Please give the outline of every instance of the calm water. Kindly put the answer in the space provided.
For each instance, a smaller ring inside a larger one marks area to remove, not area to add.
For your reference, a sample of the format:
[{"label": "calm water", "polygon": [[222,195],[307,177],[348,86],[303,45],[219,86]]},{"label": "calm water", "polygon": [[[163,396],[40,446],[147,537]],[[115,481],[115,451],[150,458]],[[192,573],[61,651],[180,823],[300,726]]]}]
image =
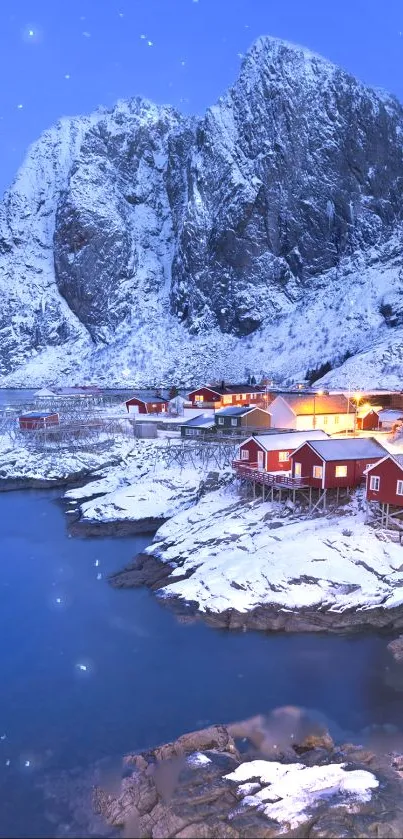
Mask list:
[{"label": "calm water", "polygon": [[57,503],[57,492],[31,492],[0,494],[0,535],[1,559],[0,598],[0,781],[6,785],[0,827],[0,836],[52,835],[35,798],[35,828],[29,810],[30,793],[42,768],[86,766],[105,755],[120,755],[125,751],[153,745],[211,722],[223,722],[243,718],[287,703],[318,709],[338,727],[357,733],[370,723],[403,722],[400,696],[385,688],[381,677],[383,652],[386,640],[375,637],[343,638],[320,636],[269,636],[218,632],[201,624],[182,625],[146,591],[115,591],[104,580],[107,573],[122,566],[145,545],[147,539],[74,539],[67,536],[63,511]]}]

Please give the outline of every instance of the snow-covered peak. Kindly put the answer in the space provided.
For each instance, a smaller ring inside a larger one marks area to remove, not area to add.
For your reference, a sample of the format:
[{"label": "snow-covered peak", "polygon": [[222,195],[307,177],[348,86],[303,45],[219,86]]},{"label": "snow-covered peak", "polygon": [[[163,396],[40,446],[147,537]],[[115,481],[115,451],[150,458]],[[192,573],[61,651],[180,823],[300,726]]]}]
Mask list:
[{"label": "snow-covered peak", "polygon": [[[47,369],[35,359],[53,347],[65,372],[63,347],[75,352],[72,341],[80,340],[80,359],[87,356],[110,371],[111,360],[100,347],[119,346],[116,370],[132,367],[148,380],[159,353],[171,378],[178,369],[179,357],[190,371],[205,369],[205,347],[229,346],[234,360],[232,336],[242,339],[264,327],[268,336],[288,318],[287,329],[292,335],[292,316],[298,316],[309,291],[329,281],[335,284],[342,300],[345,265],[385,263],[381,251],[396,229],[401,213],[403,111],[398,102],[365,87],[331,63],[304,48],[270,37],[261,37],[250,48],[234,85],[202,119],[185,117],[168,105],[158,105],[140,97],[118,101],[112,109],[101,108],[89,116],[62,119],[32,146],[0,208],[0,373],[6,374],[25,364],[28,371]],[[188,366],[183,348],[190,334],[200,336],[203,357]],[[298,371],[314,367],[326,341],[319,341],[308,358],[298,360]],[[375,294],[367,320],[377,328],[382,323]],[[268,358],[263,346],[258,362],[268,371],[280,357]],[[364,347],[361,332],[354,344],[354,352]],[[394,256],[393,275],[398,275],[401,258]],[[244,343],[239,354],[248,366]],[[338,348],[338,358],[351,347]],[[214,364],[208,378],[218,375]]]},{"label": "snow-covered peak", "polygon": [[339,69],[336,65],[321,55],[301,45],[276,37],[268,35],[264,35],[257,38],[249,49],[245,57],[245,62],[251,61],[260,62],[269,60],[282,62],[284,64],[297,61],[302,62],[319,64],[322,69],[326,69],[333,72]]}]

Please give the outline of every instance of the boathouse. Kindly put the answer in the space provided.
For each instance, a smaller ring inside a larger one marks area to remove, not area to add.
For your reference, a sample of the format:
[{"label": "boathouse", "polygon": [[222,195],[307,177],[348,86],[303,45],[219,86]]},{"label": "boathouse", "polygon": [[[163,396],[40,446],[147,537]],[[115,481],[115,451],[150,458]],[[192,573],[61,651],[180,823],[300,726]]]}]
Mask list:
[{"label": "boathouse", "polygon": [[36,430],[54,426],[59,424],[59,414],[54,412],[38,411],[30,411],[19,416],[19,426],[21,430]]},{"label": "boathouse", "polygon": [[237,460],[232,464],[236,470],[245,466],[270,472],[284,471],[288,473],[291,469],[291,454],[301,445],[308,440],[323,440],[328,439],[328,435],[320,430],[303,432],[283,432],[261,435],[251,436],[240,445]]},{"label": "boathouse", "polygon": [[351,438],[331,439],[316,441],[309,441],[303,444],[291,455],[292,471],[292,476],[296,478],[303,478],[310,486],[322,489],[352,488],[357,486],[365,479],[365,470],[372,464],[377,462],[387,453],[385,448],[372,437],[364,438]]},{"label": "boathouse", "polygon": [[135,396],[125,402],[128,413],[143,414],[158,414],[167,413],[168,407],[168,400],[161,397],[151,397],[148,399],[143,399]]}]

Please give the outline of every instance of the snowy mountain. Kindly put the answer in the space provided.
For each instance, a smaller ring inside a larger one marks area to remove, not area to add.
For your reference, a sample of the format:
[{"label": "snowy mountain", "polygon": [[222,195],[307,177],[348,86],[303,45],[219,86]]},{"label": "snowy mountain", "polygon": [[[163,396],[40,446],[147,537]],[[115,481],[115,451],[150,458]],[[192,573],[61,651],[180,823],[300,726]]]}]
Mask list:
[{"label": "snowy mountain", "polygon": [[343,381],[346,375],[355,387],[398,381],[403,351],[402,191],[403,179],[403,108],[392,96],[367,88],[338,67],[300,47],[267,37],[258,39],[244,59],[236,84],[200,119],[188,119],[171,108],[135,98],[87,117],[63,119],[34,144],[0,207],[0,373],[4,384],[93,379],[110,383],[122,381],[122,370],[134,384],[243,376],[249,370],[289,380],[300,379],[327,360],[335,369],[325,377],[327,382]]}]

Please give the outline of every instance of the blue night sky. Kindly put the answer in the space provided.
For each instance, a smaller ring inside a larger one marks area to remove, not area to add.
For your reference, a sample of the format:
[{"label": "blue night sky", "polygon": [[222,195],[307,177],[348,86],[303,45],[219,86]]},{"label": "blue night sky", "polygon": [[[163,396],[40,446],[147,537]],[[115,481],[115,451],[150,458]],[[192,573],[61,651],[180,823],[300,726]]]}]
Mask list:
[{"label": "blue night sky", "polygon": [[323,0],[67,0],[15,0],[1,11],[0,63],[3,80],[0,109],[1,172],[0,193],[12,179],[28,145],[46,128],[61,116],[89,112],[101,104],[109,106],[117,99],[141,94],[159,103],[168,102],[187,112],[200,113],[216,100],[237,75],[241,55],[260,34],[270,34],[302,44],[340,64],[368,84],[387,88],[403,100],[403,3],[399,0],[334,0],[330,3]]}]

